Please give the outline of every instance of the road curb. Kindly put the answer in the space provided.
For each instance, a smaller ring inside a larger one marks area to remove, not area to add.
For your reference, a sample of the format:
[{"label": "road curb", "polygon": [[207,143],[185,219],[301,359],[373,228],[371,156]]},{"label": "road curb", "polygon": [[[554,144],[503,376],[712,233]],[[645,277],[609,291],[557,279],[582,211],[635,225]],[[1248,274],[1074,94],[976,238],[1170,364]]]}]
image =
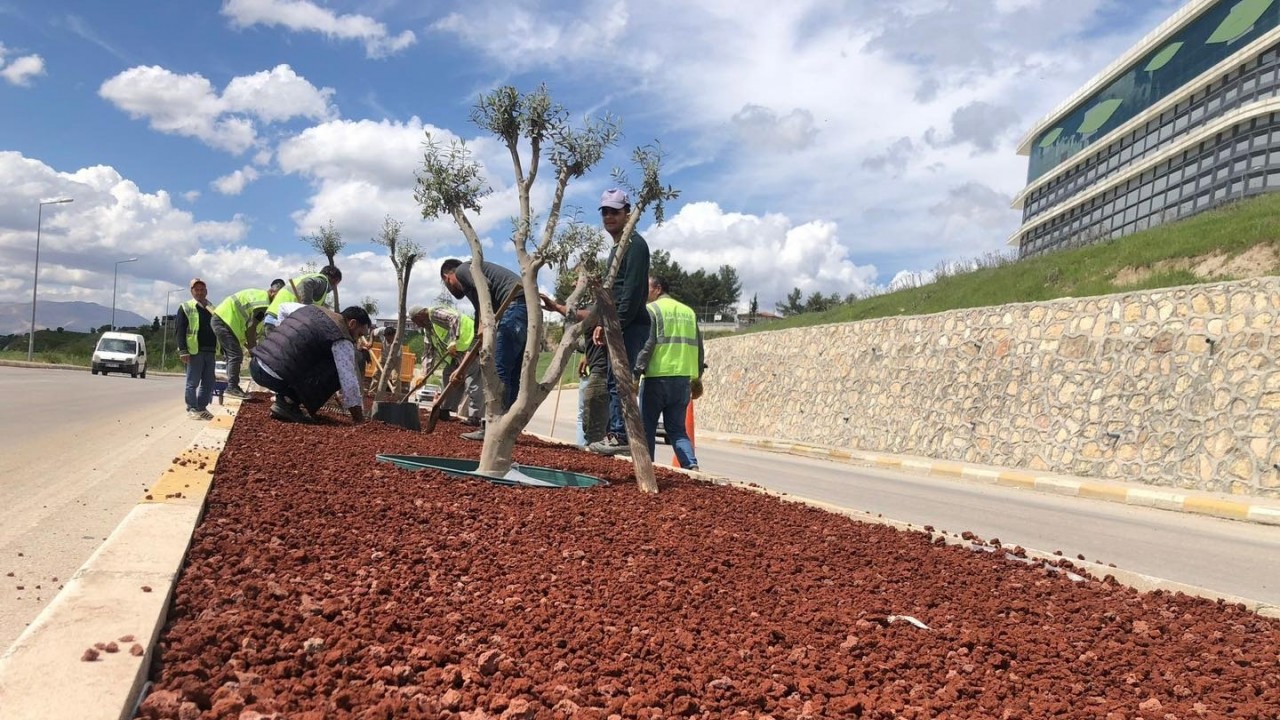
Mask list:
[{"label": "road curb", "polygon": [[[239,403],[229,401],[148,489],[141,500],[0,659],[0,705],[6,718],[92,719],[113,720],[130,718],[147,682],[155,642],[164,625],[171,598],[195,527],[200,519],[216,465],[234,422]],[[117,650],[99,649],[97,660],[83,660],[87,650],[114,642]]]},{"label": "road curb", "polygon": [[1269,525],[1280,525],[1280,502],[1248,499],[1224,499],[1203,493],[1181,492],[1155,487],[1135,487],[1091,479],[1021,470],[1008,470],[953,461],[936,461],[924,458],[852,450],[699,430],[701,438],[749,448],[860,465],[902,470],[989,483],[1009,487],[1210,516]]}]

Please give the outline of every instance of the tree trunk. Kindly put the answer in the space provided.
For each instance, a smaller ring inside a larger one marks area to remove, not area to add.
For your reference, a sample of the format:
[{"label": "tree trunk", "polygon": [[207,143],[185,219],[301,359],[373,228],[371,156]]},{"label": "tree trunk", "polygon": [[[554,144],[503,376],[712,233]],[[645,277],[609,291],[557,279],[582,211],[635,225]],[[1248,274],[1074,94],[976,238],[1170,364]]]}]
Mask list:
[{"label": "tree trunk", "polygon": [[636,399],[636,384],[632,376],[632,369],[628,363],[615,306],[611,297],[601,288],[597,288],[595,294],[600,316],[600,323],[604,331],[610,365],[613,372],[620,399],[638,486],[642,492],[657,493],[658,489],[653,469],[652,459],[649,454],[647,440]]},{"label": "tree trunk", "polygon": [[[333,308],[335,312],[341,312],[342,308],[340,304],[339,297],[338,287],[334,285],[331,285]],[[327,256],[328,264],[336,267],[334,254]]]}]

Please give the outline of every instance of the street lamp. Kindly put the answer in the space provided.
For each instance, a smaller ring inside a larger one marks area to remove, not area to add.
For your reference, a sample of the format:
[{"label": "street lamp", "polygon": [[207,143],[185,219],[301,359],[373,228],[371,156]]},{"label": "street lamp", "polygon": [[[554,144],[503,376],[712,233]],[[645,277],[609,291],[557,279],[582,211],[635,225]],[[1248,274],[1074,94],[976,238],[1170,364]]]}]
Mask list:
[{"label": "street lamp", "polygon": [[166,292],[166,297],[165,316],[162,339],[162,360],[161,369],[165,369],[167,356],[167,334],[168,328],[171,323],[171,319],[169,313],[170,299],[173,292],[179,292],[183,288],[177,288]]},{"label": "street lamp", "polygon": [[116,290],[118,278],[118,265],[125,263],[135,262],[140,258],[136,257],[115,262],[115,271],[113,279],[112,317],[111,328],[114,332],[116,328],[115,323],[116,297]]},{"label": "street lamp", "polygon": [[32,310],[27,361],[32,361],[33,357],[36,314],[36,300],[37,294],[39,255],[41,226],[42,220],[42,210],[45,205],[69,203],[73,202],[73,198],[66,197],[38,202],[37,240],[36,245],[35,268],[33,279],[33,291]]}]

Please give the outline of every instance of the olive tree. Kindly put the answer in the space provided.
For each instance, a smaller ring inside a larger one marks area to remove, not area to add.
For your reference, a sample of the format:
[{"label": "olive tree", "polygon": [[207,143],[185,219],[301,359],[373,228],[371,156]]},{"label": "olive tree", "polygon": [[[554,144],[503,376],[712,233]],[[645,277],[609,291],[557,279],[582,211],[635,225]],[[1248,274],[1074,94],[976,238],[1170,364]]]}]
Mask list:
[{"label": "olive tree", "polygon": [[384,342],[383,368],[377,379],[375,399],[385,400],[389,385],[400,376],[400,353],[405,336],[405,328],[407,309],[407,293],[411,273],[422,252],[417,243],[403,237],[403,223],[388,216],[384,219],[383,226],[378,236],[371,239],[372,242],[387,248],[396,277],[397,287],[397,318],[395,339],[388,348]]},{"label": "olive tree", "polygon": [[[332,219],[330,219],[327,226],[302,239],[312,248],[325,256],[329,266],[336,266],[336,256],[346,245],[339,232],[335,227]],[[334,309],[338,311],[342,309],[339,300],[338,289],[335,285],[332,289]]]},{"label": "olive tree", "polygon": [[[494,363],[495,325],[494,300],[482,272],[473,272],[480,304],[476,314],[481,330],[480,358],[488,423],[477,471],[502,476],[510,469],[515,440],[560,378],[581,333],[581,323],[571,323],[564,334],[542,379],[535,376],[544,331],[537,274],[544,265],[589,267],[581,259],[595,256],[603,242],[603,231],[573,216],[565,217],[564,199],[569,182],[580,178],[597,165],[620,138],[618,123],[613,117],[588,118],[577,124],[570,121],[568,111],[553,100],[545,85],[525,94],[508,85],[481,96],[471,112],[471,121],[494,137],[509,151],[519,208],[512,220],[512,239],[528,314],[528,335],[523,354],[519,393],[513,405],[503,413],[503,388]],[[482,200],[492,192],[465,142],[457,140],[444,144],[428,134],[415,194],[424,218],[451,217],[470,246],[473,263],[483,262],[483,248],[470,216],[481,211]],[[643,147],[634,154],[645,179],[632,193],[633,208],[614,261],[605,278],[589,272],[580,272],[570,303],[589,293],[606,299],[632,231],[646,208],[653,205],[660,221],[663,201],[676,196],[676,191],[659,183],[661,153]],[[551,200],[542,219],[535,215],[531,194],[545,162],[551,167]],[[643,490],[657,492],[647,449],[635,454],[637,480]],[[622,346],[615,313],[608,343]],[[633,393],[627,393],[633,416],[638,420]],[[595,304],[608,315],[613,303]],[[615,178],[625,185],[625,176],[615,171]],[[629,384],[630,369],[623,374]],[[632,436],[644,438],[641,430]]]}]

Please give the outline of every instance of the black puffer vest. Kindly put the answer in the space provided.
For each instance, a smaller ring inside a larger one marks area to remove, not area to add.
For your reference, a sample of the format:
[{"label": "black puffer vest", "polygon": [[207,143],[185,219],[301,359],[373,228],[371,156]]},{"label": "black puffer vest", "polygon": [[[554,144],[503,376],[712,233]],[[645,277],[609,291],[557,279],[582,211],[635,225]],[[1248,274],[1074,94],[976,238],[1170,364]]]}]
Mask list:
[{"label": "black puffer vest", "polygon": [[252,351],[252,355],[269,367],[296,391],[304,406],[313,413],[317,412],[341,386],[332,352],[332,344],[339,340],[352,340],[343,317],[327,309],[313,305],[306,305],[293,312],[261,342]]}]

